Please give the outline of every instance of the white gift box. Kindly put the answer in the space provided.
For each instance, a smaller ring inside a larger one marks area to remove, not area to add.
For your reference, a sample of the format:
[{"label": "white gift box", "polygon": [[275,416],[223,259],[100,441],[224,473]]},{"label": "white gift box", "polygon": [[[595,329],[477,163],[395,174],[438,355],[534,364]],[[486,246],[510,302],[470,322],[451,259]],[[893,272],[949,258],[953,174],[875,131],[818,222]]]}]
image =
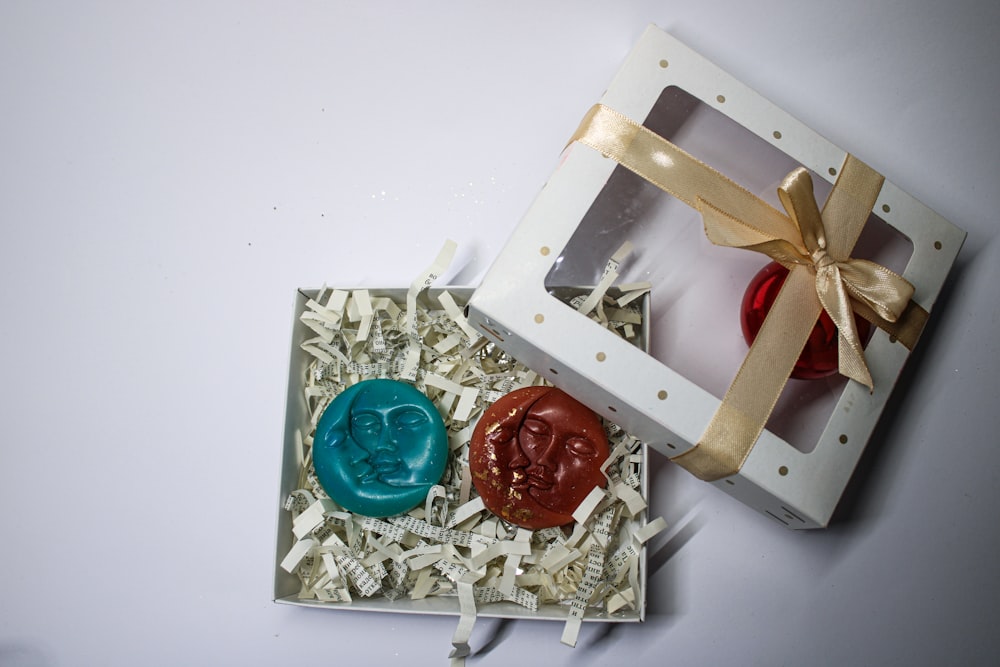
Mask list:
[{"label": "white gift box", "polygon": [[[739,325],[740,302],[749,279],[770,260],[759,253],[714,246],[708,241],[698,212],[589,146],[573,142],[469,302],[469,320],[510,353],[561,388],[672,459],[693,449],[702,436],[748,351]],[[599,102],[662,136],[780,210],[775,190],[787,173],[801,164],[811,172],[818,201],[822,202],[844,165],[847,154],[659,29],[649,27]],[[793,530],[826,526],[893,388],[910,350],[877,328],[864,349],[875,390],[837,375],[823,380],[789,380],[767,424],[737,472],[710,483]],[[966,235],[886,179],[854,251],[901,274],[915,287],[913,301],[930,313]],[[611,268],[622,282],[649,281],[652,285],[650,354],[633,347],[589,322],[552,292],[560,286],[598,282]],[[631,251],[607,262],[624,243],[631,243]]]},{"label": "white gift box", "polygon": [[[303,595],[303,581],[290,570],[289,562],[296,557],[298,542],[311,537],[309,530],[300,530],[288,508],[288,499],[303,486],[308,467],[304,462],[303,435],[310,432],[314,412],[306,395],[310,364],[314,358],[301,346],[317,335],[300,317],[317,298],[319,290],[301,289],[296,292],[292,338],[278,509],[273,598],[277,603],[332,609],[401,613],[460,615],[466,611],[461,608],[459,596],[453,592],[413,599],[405,595],[394,599],[380,593],[368,596],[358,594],[353,585],[351,601],[322,600],[313,594]],[[629,599],[611,613],[592,607],[588,607],[581,621],[636,622],[643,620],[646,601],[646,550],[636,541],[634,552],[638,566],[634,589],[629,594]],[[542,603],[534,611],[511,601],[476,603],[476,614],[491,617],[566,621],[570,613],[571,603]],[[439,299],[445,291],[451,295],[456,306],[461,310],[472,293],[472,288],[445,287],[423,290],[417,297],[418,306],[438,312],[442,310]],[[385,297],[397,304],[407,304],[407,288],[363,289],[371,303]],[[646,447],[640,443],[635,454],[640,457],[638,490],[644,498],[647,494]],[[645,320],[636,330],[635,344],[644,346],[649,334]],[[636,525],[646,524],[646,512],[643,508],[635,517]],[[643,301],[637,303],[643,314],[647,312]],[[318,507],[326,512],[331,507]],[[338,291],[353,293],[351,289]]]}]

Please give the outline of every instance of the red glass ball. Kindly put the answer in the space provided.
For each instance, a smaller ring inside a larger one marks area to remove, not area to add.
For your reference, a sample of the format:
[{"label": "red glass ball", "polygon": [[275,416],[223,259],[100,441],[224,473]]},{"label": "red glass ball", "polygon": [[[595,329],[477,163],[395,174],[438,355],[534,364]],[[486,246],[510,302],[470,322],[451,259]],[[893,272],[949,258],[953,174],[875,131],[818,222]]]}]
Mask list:
[{"label": "red glass ball", "polygon": [[[748,285],[741,304],[741,325],[744,337],[749,346],[756,337],[790,270],[773,261],[756,274]],[[822,311],[791,374],[794,379],[819,379],[836,373],[838,369],[838,331],[832,320],[826,312]],[[855,315],[855,322],[861,342],[867,341],[871,326],[867,320]]]}]

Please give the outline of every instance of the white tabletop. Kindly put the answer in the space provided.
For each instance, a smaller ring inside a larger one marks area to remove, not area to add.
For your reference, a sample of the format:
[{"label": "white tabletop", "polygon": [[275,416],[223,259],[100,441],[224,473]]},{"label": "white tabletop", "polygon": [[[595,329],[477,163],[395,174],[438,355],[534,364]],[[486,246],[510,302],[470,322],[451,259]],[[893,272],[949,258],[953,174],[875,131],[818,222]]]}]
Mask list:
[{"label": "white tabletop", "polygon": [[446,237],[459,242],[458,260],[442,283],[476,285],[552,170],[567,139],[648,23],[658,24],[970,233],[959,261],[829,530],[788,532],[659,458],[652,462],[651,512],[671,524],[650,546],[650,597],[645,624],[584,626],[577,649],[560,645],[557,623],[478,621],[469,665],[841,665],[990,664],[1000,650],[996,518],[1000,498],[998,309],[1000,135],[997,128],[1000,9],[987,0],[809,3],[651,0],[610,3],[243,3],[7,2],[0,5],[0,504],[4,554],[0,576],[0,666],[139,665],[446,664],[456,618],[378,615],[287,607],[271,602],[276,505],[294,289],[322,285],[404,286],[431,261]]}]

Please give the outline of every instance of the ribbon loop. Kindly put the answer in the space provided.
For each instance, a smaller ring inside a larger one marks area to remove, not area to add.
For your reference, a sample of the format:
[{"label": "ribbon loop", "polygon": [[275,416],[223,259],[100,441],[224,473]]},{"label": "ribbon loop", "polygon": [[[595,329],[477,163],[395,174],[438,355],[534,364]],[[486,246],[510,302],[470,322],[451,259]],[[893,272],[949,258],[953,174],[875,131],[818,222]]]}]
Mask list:
[{"label": "ribbon loop", "polygon": [[809,255],[815,257],[817,253],[826,254],[826,238],[821,214],[814,196],[812,179],[807,170],[800,167],[791,172],[784,180],[778,190],[778,196],[787,213],[798,229],[805,249]]},{"label": "ribbon loop", "polygon": [[840,263],[833,262],[822,268],[817,268],[816,277],[816,290],[820,302],[838,330],[838,372],[868,387],[869,391],[873,391],[874,384],[864,359],[863,348],[858,334],[850,301],[840,270]]}]

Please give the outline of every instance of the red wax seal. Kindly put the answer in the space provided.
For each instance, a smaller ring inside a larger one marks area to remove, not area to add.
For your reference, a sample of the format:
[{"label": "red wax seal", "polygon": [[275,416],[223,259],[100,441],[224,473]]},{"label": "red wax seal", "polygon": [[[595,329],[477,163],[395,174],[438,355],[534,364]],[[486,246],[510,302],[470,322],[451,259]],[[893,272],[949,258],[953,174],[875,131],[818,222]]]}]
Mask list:
[{"label": "red wax seal", "polygon": [[[744,337],[749,346],[754,341],[789,272],[785,267],[773,261],[755,275],[748,286],[741,304],[741,324]],[[790,376],[799,379],[816,379],[826,377],[838,372],[838,330],[824,309],[816,323]],[[855,322],[860,340],[865,342],[870,332],[870,323],[855,314]]]},{"label": "red wax seal", "polygon": [[473,482],[487,509],[506,521],[532,530],[564,525],[572,521],[572,514],[594,487],[605,487],[606,479],[600,468],[609,455],[609,445],[602,423],[595,413],[559,389],[535,386],[516,390],[504,396],[487,409],[477,424],[471,439],[469,461]]}]

